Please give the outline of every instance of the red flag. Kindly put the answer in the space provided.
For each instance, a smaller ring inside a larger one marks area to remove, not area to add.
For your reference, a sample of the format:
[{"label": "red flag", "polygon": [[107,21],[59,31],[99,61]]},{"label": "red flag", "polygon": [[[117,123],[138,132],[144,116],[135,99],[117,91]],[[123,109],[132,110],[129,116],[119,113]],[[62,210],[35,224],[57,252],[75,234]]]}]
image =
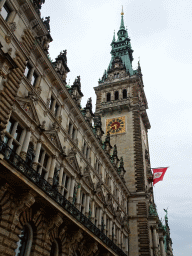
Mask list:
[{"label": "red flag", "polygon": [[168,167],[162,167],[160,168],[152,168],[153,170],[153,186],[158,182],[163,180],[166,170],[167,172]]}]

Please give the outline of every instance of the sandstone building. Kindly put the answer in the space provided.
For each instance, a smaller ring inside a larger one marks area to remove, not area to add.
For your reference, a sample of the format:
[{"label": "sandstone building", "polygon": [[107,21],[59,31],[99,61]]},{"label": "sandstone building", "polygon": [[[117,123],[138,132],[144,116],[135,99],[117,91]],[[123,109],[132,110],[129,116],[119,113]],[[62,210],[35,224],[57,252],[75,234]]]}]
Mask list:
[{"label": "sandstone building", "polygon": [[50,33],[49,17],[41,19],[41,7],[45,0],[1,0],[0,5],[0,255],[7,256],[63,256],[118,255],[123,256],[172,255],[172,244],[167,217],[165,227],[160,221],[154,204],[151,173],[148,146],[147,131],[150,127],[146,111],[147,103],[143,87],[142,75],[140,65],[136,71],[132,69],[132,50],[127,31],[124,26],[123,12],[121,16],[121,23],[117,41],[113,38],[110,64],[95,90],[97,98],[96,110],[93,114],[91,98],[87,102],[85,107],[81,109],[81,100],[83,96],[79,75],[71,86],[66,85],[66,77],[69,70],[66,50],[60,53],[53,63],[49,56],[49,43],[53,40]]}]

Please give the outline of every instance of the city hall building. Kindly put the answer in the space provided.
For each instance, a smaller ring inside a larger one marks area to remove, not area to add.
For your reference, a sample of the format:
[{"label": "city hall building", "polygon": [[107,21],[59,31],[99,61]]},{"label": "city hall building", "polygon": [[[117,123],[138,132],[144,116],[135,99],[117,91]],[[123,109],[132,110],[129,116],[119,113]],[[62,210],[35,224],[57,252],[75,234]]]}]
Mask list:
[{"label": "city hall building", "polygon": [[132,69],[133,52],[127,30],[124,25],[123,12],[121,14],[121,21],[117,39],[113,38],[111,45],[111,60],[103,76],[99,81],[98,86],[94,88],[97,97],[95,113],[93,112],[91,98],[88,99],[85,108],[80,107],[83,94],[79,75],[71,86],[67,85],[66,80],[67,74],[70,70],[67,63],[67,53],[65,49],[58,55],[54,62],[50,59],[48,50],[51,40],[49,18],[41,19],[40,9],[46,0],[0,0],[0,7],[0,255],[5,256],[118,256],[164,256],[173,255],[167,216],[165,226],[159,219],[153,196],[153,176],[151,171],[148,141],[148,131],[150,124],[146,110],[148,105],[144,90],[141,68],[139,64],[137,70]]}]

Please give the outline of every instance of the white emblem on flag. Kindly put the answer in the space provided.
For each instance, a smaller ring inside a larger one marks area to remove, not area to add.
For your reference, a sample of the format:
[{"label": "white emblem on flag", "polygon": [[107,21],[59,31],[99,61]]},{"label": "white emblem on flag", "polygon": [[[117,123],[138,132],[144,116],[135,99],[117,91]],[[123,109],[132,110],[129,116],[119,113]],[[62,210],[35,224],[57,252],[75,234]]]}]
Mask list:
[{"label": "white emblem on flag", "polygon": [[156,172],[154,175],[154,177],[155,179],[160,177],[162,174],[162,172]]}]

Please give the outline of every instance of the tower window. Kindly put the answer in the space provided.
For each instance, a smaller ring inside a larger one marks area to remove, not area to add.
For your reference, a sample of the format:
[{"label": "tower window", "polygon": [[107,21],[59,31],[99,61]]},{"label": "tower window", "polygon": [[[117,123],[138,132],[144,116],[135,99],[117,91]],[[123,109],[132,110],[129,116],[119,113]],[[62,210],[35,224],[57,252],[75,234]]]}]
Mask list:
[{"label": "tower window", "polygon": [[111,93],[107,93],[107,102],[111,101]]},{"label": "tower window", "polygon": [[115,100],[118,100],[119,98],[119,92],[117,90],[115,93]]},{"label": "tower window", "polygon": [[125,88],[123,91],[123,99],[126,99],[127,97],[127,90]]}]

